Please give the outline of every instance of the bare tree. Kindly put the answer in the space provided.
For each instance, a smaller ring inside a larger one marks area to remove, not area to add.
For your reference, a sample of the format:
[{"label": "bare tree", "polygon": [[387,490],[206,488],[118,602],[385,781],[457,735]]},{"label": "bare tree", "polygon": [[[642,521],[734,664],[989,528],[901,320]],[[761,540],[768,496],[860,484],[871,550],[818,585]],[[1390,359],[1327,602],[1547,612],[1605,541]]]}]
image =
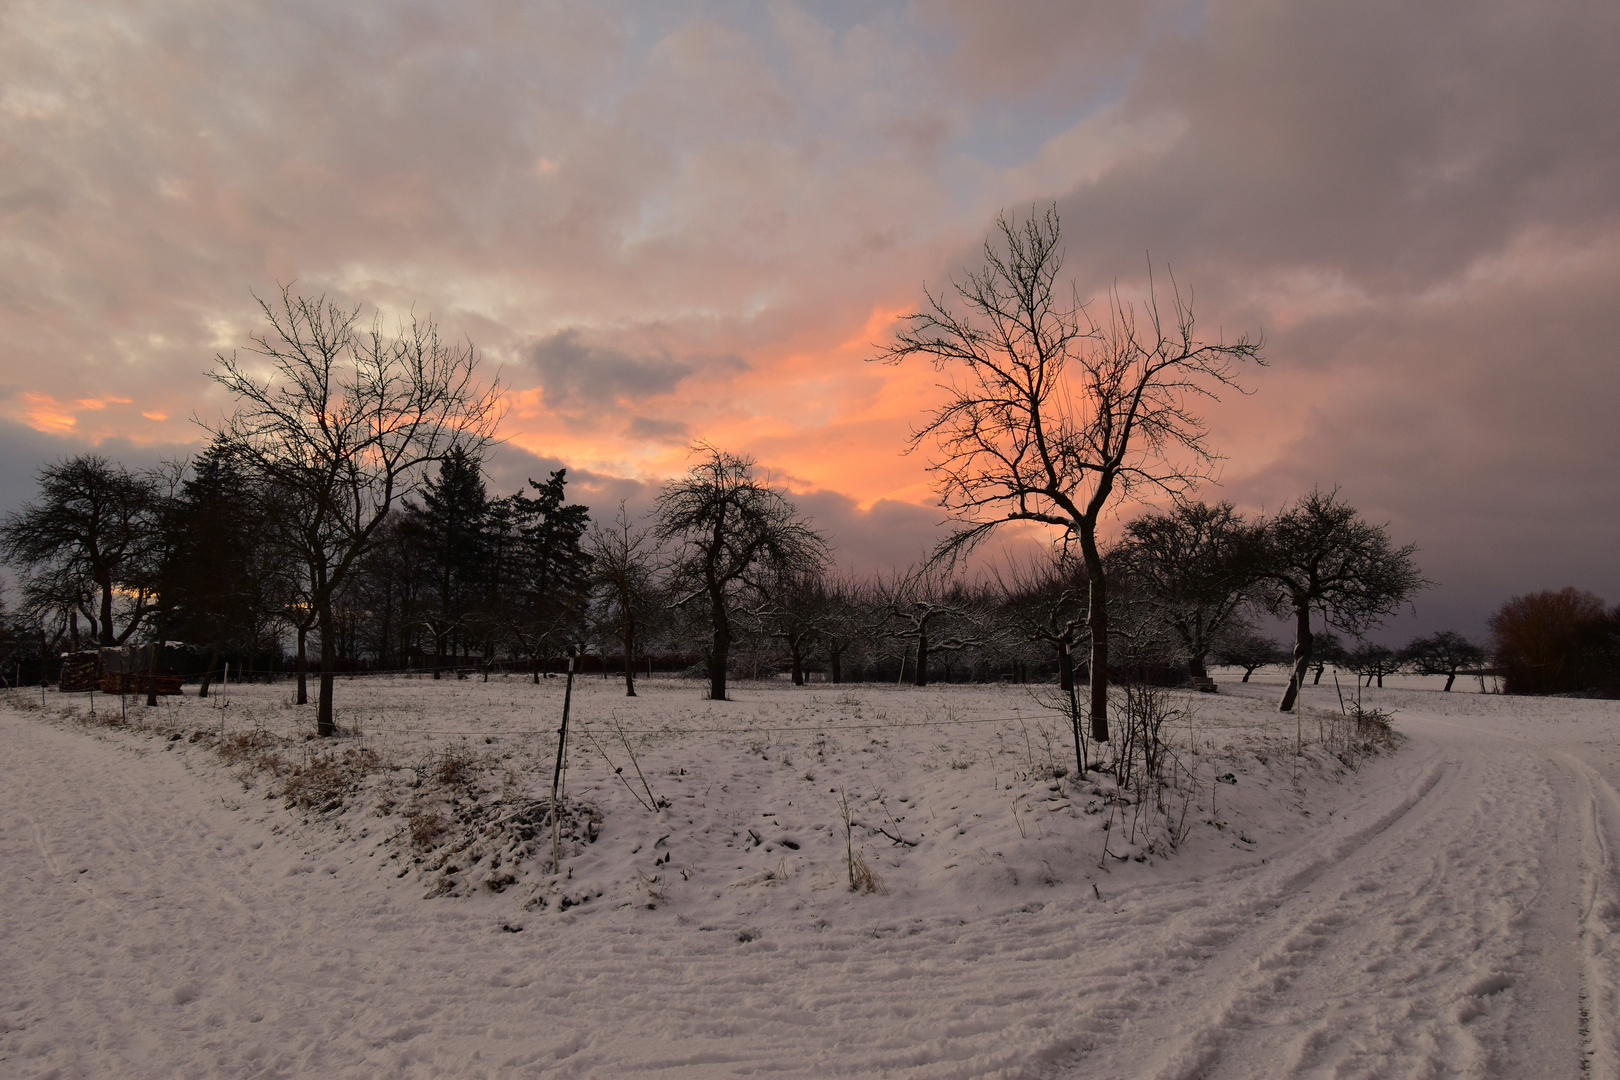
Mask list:
[{"label": "bare tree", "polygon": [[1345,654],[1340,662],[1345,669],[1366,680],[1366,686],[1373,686],[1375,680],[1378,688],[1382,689],[1384,676],[1399,672],[1404,665],[1404,660],[1393,649],[1374,643],[1362,642]]},{"label": "bare tree", "polygon": [[1290,654],[1274,640],[1259,633],[1250,626],[1240,625],[1228,627],[1226,632],[1217,639],[1212,654],[1222,663],[1243,668],[1245,673],[1241,681],[1247,683],[1255,670],[1267,666],[1286,663]]},{"label": "bare tree", "polygon": [[880,634],[914,644],[902,652],[902,679],[905,651],[912,651],[915,661],[914,684],[921,688],[929,683],[931,658],[938,653],[950,654],[983,646],[991,636],[988,617],[990,605],[963,582],[945,577],[936,564],[929,563],[903,574],[896,574],[887,582],[879,582],[876,589],[880,604]]},{"label": "bare tree", "polygon": [[1255,529],[1247,524],[1230,504],[1180,503],[1165,513],[1149,514],[1130,523],[1113,555],[1119,566],[1134,580],[1136,597],[1177,637],[1193,678],[1207,678],[1206,660],[1222,630],[1241,619],[1243,609],[1254,601],[1254,574],[1261,546]]},{"label": "bare tree", "polygon": [[1291,710],[1311,664],[1314,643],[1310,613],[1318,611],[1326,624],[1357,636],[1380,624],[1384,617],[1395,613],[1413,594],[1428,586],[1411,559],[1416,545],[1394,548],[1384,528],[1365,521],[1354,508],[1340,501],[1336,491],[1315,490],[1264,524],[1265,550],[1258,575],[1270,589],[1266,604],[1276,616],[1292,615],[1297,625],[1292,674],[1278,709]]},{"label": "bare tree", "polygon": [[807,664],[813,647],[824,639],[832,611],[825,580],[821,568],[797,569],[771,567],[761,579],[760,602],[749,611],[758,631],[766,637],[780,641],[788,653],[790,678],[794,686],[803,686],[806,680]]},{"label": "bare tree", "polygon": [[661,542],[676,542],[682,547],[675,560],[676,603],[701,617],[707,624],[711,641],[706,657],[712,700],[726,699],[727,665],[734,636],[733,616],[741,592],[760,593],[760,580],[767,566],[789,571],[819,569],[826,561],[826,542],[797,513],[791,502],[753,474],[753,459],[730,454],[705,444],[694,447],[696,460],[683,478],[669,482],[658,499],[656,537]]},{"label": "bare tree", "polygon": [[828,677],[833,684],[841,684],[844,680],[846,655],[853,646],[869,638],[872,620],[870,614],[871,591],[863,583],[846,572],[820,578],[822,607],[818,627],[828,661]]},{"label": "bare tree", "polygon": [[941,557],[965,550],[1008,521],[1031,521],[1056,526],[1080,546],[1089,581],[1088,616],[1092,651],[1090,700],[1091,736],[1107,740],[1107,584],[1098,537],[1100,515],[1115,499],[1132,497],[1144,488],[1178,495],[1206,477],[1214,457],[1191,401],[1235,383],[1235,364],[1259,358],[1259,342],[1198,339],[1189,294],[1172,285],[1170,309],[1163,312],[1153,288],[1141,308],[1112,290],[1102,326],[1094,323],[1077,297],[1066,300],[1056,292],[1062,257],[1056,209],[1019,223],[1003,215],[996,222],[1001,244],[985,243],[984,265],[954,284],[955,298],[928,294],[929,309],[911,315],[896,341],[877,358],[894,364],[920,354],[951,375],[947,401],[911,436],[910,449],[936,443],[942,456],[931,464],[942,504],[964,527],[942,546]]},{"label": "bare tree", "polygon": [[619,638],[625,660],[625,688],[627,696],[635,696],[635,655],[641,640],[640,633],[657,602],[658,592],[655,576],[655,547],[650,530],[636,528],[632,524],[622,500],[612,525],[592,527],[587,548],[593,559],[593,571],[602,593],[602,606],[599,612],[601,625]]},{"label": "bare tree", "polygon": [[1485,650],[1458,632],[1447,630],[1430,635],[1416,637],[1400,650],[1401,659],[1417,673],[1423,675],[1445,675],[1446,681],[1443,690],[1448,692],[1452,689],[1456,675],[1465,668],[1480,668],[1486,661]]},{"label": "bare tree", "polygon": [[88,620],[96,644],[106,647],[122,645],[131,639],[153,611],[163,542],[161,482],[157,473],[134,473],[100,455],[88,454],[47,465],[39,472],[40,498],[9,515],[0,527],[0,557],[29,572],[23,579],[24,606],[33,611],[64,610]]},{"label": "bare tree", "polygon": [[[1085,632],[1085,613],[1088,584],[1083,564],[1062,547],[1051,550],[1050,557],[1030,564],[1011,564],[996,571],[996,578],[1003,594],[1002,617],[1013,634],[1030,642],[1040,642],[1050,645],[1057,654],[1059,689],[1073,698],[1075,679],[1074,651]],[[1072,709],[1076,740],[1080,737],[1077,701]]]},{"label": "bare tree", "polygon": [[474,455],[489,442],[499,417],[499,383],[481,391],[472,380],[477,359],[472,344],[446,346],[432,321],[412,318],[389,336],[378,319],[367,332],[358,328],[360,307],[345,308],[323,296],[305,298],[284,287],[276,304],[257,298],[269,330],[252,336],[248,351],[263,362],[221,355],[211,377],[239,399],[236,413],[209,431],[240,449],[244,462],[278,490],[299,516],[286,533],[307,576],[308,597],[321,645],[317,734],[334,735],[332,696],[338,644],[333,599],[397,503],[424,483],[424,468],[458,447]]}]

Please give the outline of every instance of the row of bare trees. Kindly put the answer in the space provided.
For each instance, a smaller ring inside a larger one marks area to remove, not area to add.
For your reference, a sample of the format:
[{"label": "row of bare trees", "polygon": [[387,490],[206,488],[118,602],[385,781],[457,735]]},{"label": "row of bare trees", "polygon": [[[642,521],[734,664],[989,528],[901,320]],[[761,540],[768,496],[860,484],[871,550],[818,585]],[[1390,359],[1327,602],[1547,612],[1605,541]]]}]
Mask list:
[{"label": "row of bare trees", "polygon": [[[1291,708],[1314,658],[1313,616],[1355,634],[1374,625],[1426,584],[1412,562],[1413,547],[1398,547],[1333,493],[1317,490],[1267,522],[1246,528],[1227,506],[1211,508],[1186,503],[1188,494],[1211,476],[1217,457],[1195,405],[1239,387],[1241,365],[1263,363],[1258,339],[1199,336],[1190,293],[1170,278],[1167,303],[1162,303],[1151,266],[1146,294],[1134,300],[1113,288],[1096,318],[1061,274],[1064,250],[1056,208],[1018,220],[1003,214],[983,247],[982,260],[942,292],[927,292],[927,307],[911,315],[878,360],[893,364],[924,357],[941,373],[944,401],[912,434],[910,450],[930,450],[939,500],[960,526],[935,555],[944,561],[966,552],[1007,524],[1034,523],[1052,527],[1064,553],[1077,548],[1085,593],[1084,624],[1090,652],[1090,737],[1106,742],[1115,591],[1128,581],[1135,601],[1171,628],[1194,671],[1200,672],[1220,631],[1245,608],[1262,607],[1295,622],[1292,678],[1279,707]],[[1171,502],[1174,513],[1137,521],[1111,568],[1099,533],[1103,516],[1119,500],[1145,497]],[[1053,614],[1041,632],[1067,638],[1080,622]]]},{"label": "row of bare trees", "polygon": [[470,343],[446,343],[430,320],[409,319],[388,332],[380,318],[364,325],[360,309],[283,289],[275,301],[259,300],[265,326],[246,349],[220,356],[211,377],[235,397],[236,410],[217,422],[202,421],[213,442],[188,477],[180,465],[140,475],[92,454],[43,469],[41,498],[5,522],[0,553],[24,571],[23,605],[38,617],[43,649],[65,637],[77,643],[82,616],[91,640],[104,647],[129,641],[143,628],[155,634],[184,623],[219,645],[234,635],[268,629],[271,620],[292,626],[301,644],[313,630],[320,647],[317,731],[333,734],[332,694],[340,641],[339,609],[364,561],[410,496],[426,482],[429,466],[457,453],[475,456],[492,437],[499,417],[500,386],[475,384],[476,353]]},{"label": "row of bare trees", "polygon": [[[499,386],[477,387],[473,347],[443,343],[431,321],[363,326],[359,310],[283,290],[278,302],[260,301],[266,327],[243,352],[219,357],[213,377],[237,398],[237,411],[209,428],[215,440],[194,476],[139,497],[197,525],[134,532],[159,537],[154,551],[116,555],[130,567],[115,584],[99,541],[29,540],[29,513],[6,525],[6,555],[27,568],[31,603],[54,602],[70,626],[83,613],[103,644],[127,639],[144,620],[210,622],[216,642],[271,619],[290,629],[301,657],[312,636],[320,651],[319,733],[332,734],[331,685],[340,657],[368,650],[381,660],[428,633],[437,670],[457,643],[487,661],[514,644],[532,659],[612,623],[630,673],[639,641],[666,621],[669,640],[701,645],[712,697],[721,699],[740,633],[781,643],[799,679],[817,642],[838,678],[854,644],[875,640],[904,643],[899,658],[925,683],[937,657],[1003,655],[1008,637],[1054,651],[1061,680],[1072,690],[1079,667],[1088,675],[1091,738],[1107,740],[1108,672],[1118,653],[1147,657],[1154,627],[1166,628],[1196,674],[1221,635],[1239,628],[1239,612],[1261,605],[1296,620],[1294,678],[1282,706],[1287,709],[1313,658],[1312,613],[1353,634],[1374,623],[1423,584],[1409,556],[1330,493],[1315,492],[1268,522],[1247,527],[1231,511],[1184,502],[1217,460],[1192,404],[1236,385],[1238,364],[1260,361],[1257,341],[1199,338],[1188,293],[1171,283],[1169,306],[1112,292],[1101,320],[1060,285],[1061,234],[1055,211],[1019,222],[1003,217],[979,267],[907,320],[883,361],[925,356],[946,376],[947,401],[915,431],[911,449],[933,446],[941,503],[962,525],[923,569],[865,587],[829,582],[827,543],[745,459],[702,445],[686,475],[668,483],[645,530],[623,517],[586,540],[585,510],[565,503],[563,472],[503,500],[487,498],[478,461],[498,421]],[[1004,583],[994,604],[950,573],[956,560],[1010,521],[1057,527],[1053,565]],[[1119,498],[1165,496],[1177,510],[1137,522],[1119,551],[1106,552],[1100,523]],[[238,541],[207,541],[205,476],[220,483],[218,524]],[[98,470],[114,489],[129,474],[100,461]]]}]

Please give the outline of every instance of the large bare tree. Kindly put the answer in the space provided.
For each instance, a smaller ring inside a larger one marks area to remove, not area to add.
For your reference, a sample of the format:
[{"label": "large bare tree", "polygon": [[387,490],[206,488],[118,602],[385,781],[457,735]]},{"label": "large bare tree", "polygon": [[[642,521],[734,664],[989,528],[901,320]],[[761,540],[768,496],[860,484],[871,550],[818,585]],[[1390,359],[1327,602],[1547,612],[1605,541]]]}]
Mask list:
[{"label": "large bare tree", "polygon": [[244,462],[276,489],[289,517],[282,531],[307,575],[305,599],[313,611],[321,647],[317,734],[334,735],[333,686],[338,648],[333,599],[400,499],[420,489],[426,465],[443,459],[455,447],[474,455],[491,440],[499,415],[499,384],[480,390],[473,378],[478,355],[471,344],[446,345],[432,321],[412,318],[387,334],[379,318],[368,328],[360,327],[360,306],[345,307],[323,296],[301,296],[284,287],[275,303],[257,298],[268,329],[252,336],[246,354],[220,355],[211,377],[239,399],[235,414],[208,430],[237,448]]},{"label": "large bare tree", "polygon": [[927,294],[928,308],[908,316],[895,341],[876,358],[891,363],[922,355],[948,376],[946,402],[911,436],[910,449],[936,444],[941,455],[931,463],[942,505],[963,525],[939,550],[942,557],[964,551],[1007,522],[1030,521],[1060,527],[1065,542],[1078,542],[1088,577],[1088,621],[1092,650],[1090,700],[1091,736],[1107,741],[1107,584],[1098,537],[1100,518],[1111,502],[1148,490],[1179,495],[1207,477],[1214,457],[1193,403],[1234,385],[1238,362],[1259,359],[1259,343],[1245,337],[1209,342],[1198,338],[1189,294],[1172,285],[1168,310],[1162,309],[1153,287],[1140,305],[1111,290],[1104,319],[1095,322],[1071,288],[1059,289],[1063,247],[1056,209],[1018,221],[1002,214],[984,248],[983,264],[954,283],[950,294]]}]

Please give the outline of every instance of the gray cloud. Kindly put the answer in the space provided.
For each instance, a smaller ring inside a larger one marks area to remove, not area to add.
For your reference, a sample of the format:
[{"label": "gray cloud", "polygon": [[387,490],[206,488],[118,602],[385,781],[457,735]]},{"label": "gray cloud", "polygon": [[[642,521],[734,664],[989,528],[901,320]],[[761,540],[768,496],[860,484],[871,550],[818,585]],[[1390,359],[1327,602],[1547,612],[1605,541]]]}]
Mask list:
[{"label": "gray cloud", "polygon": [[527,351],[529,360],[539,376],[549,406],[577,412],[591,402],[611,404],[619,400],[636,400],[672,392],[681,381],[692,373],[693,367],[666,354],[634,356],[616,349],[585,345],[576,330],[569,329],[558,332],[535,343]]},{"label": "gray cloud", "polygon": [[641,416],[634,416],[625,431],[630,438],[644,441],[673,444],[687,443],[690,439],[690,425],[683,421],[675,420],[664,420]]}]

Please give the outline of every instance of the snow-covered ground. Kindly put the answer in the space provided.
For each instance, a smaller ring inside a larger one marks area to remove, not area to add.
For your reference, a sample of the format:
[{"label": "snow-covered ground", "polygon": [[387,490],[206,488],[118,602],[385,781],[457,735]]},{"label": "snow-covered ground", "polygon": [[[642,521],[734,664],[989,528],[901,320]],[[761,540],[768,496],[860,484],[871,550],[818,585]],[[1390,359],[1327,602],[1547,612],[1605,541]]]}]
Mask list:
[{"label": "snow-covered ground", "polygon": [[1620,704],[1411,689],[1362,690],[1364,704],[1395,712],[1398,751],[1352,754],[1333,686],[1311,688],[1301,719],[1273,712],[1274,686],[1223,675],[1221,695],[1171,695],[1174,789],[1142,801],[1095,772],[1077,781],[1068,729],[1027,687],[735,684],[735,701],[705,702],[699,682],[656,679],[628,700],[617,682],[575,682],[562,873],[553,875],[546,815],[563,681],[343,680],[337,689],[344,739],[315,744],[287,685],[232,687],[227,699],[128,703],[131,726],[103,726],[121,702],[85,696],[13,692],[0,716],[0,1076],[893,1076],[897,1077],[1618,1076]]}]

